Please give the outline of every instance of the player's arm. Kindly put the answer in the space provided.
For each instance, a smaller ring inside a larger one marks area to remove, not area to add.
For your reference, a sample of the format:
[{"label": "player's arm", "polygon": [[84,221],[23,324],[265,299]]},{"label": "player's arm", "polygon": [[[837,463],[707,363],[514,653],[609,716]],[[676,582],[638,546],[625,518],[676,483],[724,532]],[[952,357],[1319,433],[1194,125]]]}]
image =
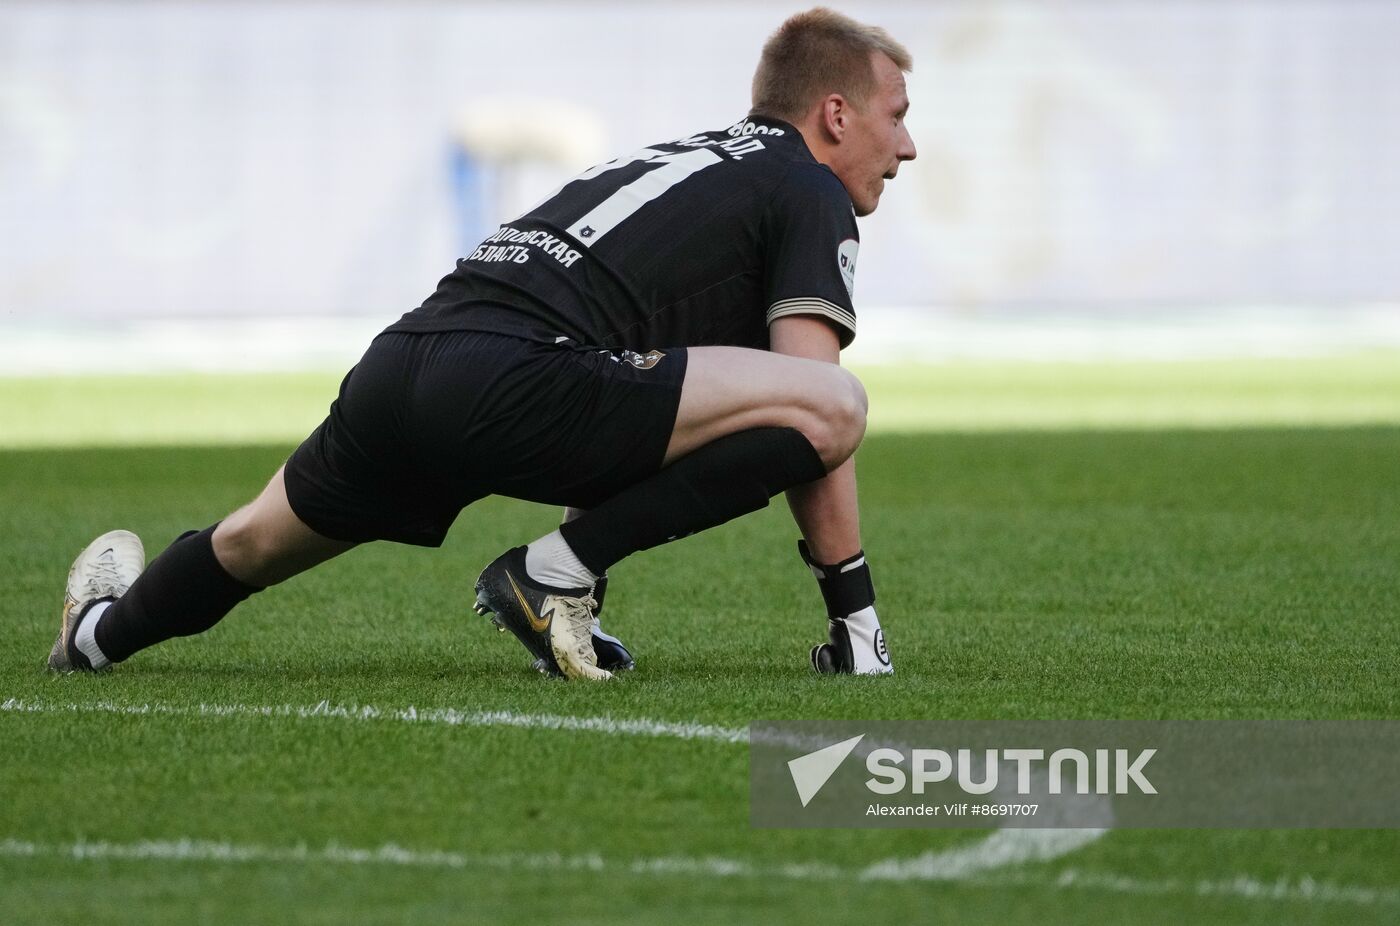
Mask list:
[{"label": "player's arm", "polygon": [[[805,542],[799,545],[800,554],[817,578],[828,612],[829,642],[812,648],[813,667],[820,673],[887,673],[893,671],[874,604],[874,590],[860,540],[859,513],[854,455],[822,479],[788,490],[785,497]],[[826,319],[813,315],[792,315],[774,319],[770,327],[770,348],[775,352],[839,364],[840,344],[838,333]]]},{"label": "player's arm", "polygon": [[[819,164],[796,164],[788,171],[769,202],[764,227],[767,233],[764,290],[770,350],[824,362],[839,363],[841,349],[855,337],[857,320],[853,297],[859,236],[851,201],[838,177]],[[812,665],[820,672],[888,673],[892,670],[874,605],[874,589],[861,547],[855,464],[851,458],[823,478],[787,492],[788,503],[804,539],[798,551],[817,579],[827,609],[829,642],[812,649]]]},{"label": "player's arm", "polygon": [[[837,563],[854,555],[861,550],[854,456],[821,480],[791,489],[786,494],[791,512],[812,554],[821,563]],[[771,350],[778,353],[840,364],[840,347],[837,333],[827,321],[815,315],[793,315],[775,319],[769,329]]]}]

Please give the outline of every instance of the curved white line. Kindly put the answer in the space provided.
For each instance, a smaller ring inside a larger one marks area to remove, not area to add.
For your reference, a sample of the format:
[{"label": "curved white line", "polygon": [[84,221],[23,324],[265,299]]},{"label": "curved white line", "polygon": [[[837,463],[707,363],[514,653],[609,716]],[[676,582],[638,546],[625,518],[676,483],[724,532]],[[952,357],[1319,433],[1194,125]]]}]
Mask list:
[{"label": "curved white line", "polygon": [[[354,722],[381,721],[460,727],[509,727],[707,741],[733,744],[748,743],[748,729],[640,718],[582,717],[502,711],[462,711],[444,708],[382,708],[370,705],[336,705],[324,700],[313,706],[293,705],[200,704],[188,706],[161,704],[125,705],[107,701],[58,703],[10,698],[0,703],[0,713],[100,713],[129,715],[221,717],[278,717],[308,719],[335,719]],[[957,880],[1011,865],[1048,861],[1069,854],[1102,837],[1107,829],[1031,829],[1009,828],[996,830],[979,843],[926,853],[912,859],[888,859],[855,873],[857,877],[872,880]]]},{"label": "curved white line", "polygon": [[[317,849],[302,845],[274,847],[185,838],[121,843],[82,841],[49,845],[14,839],[0,839],[0,858],[181,862],[376,865],[459,870],[482,868],[516,871],[579,871],[656,876],[806,880],[842,883],[862,876],[858,871],[823,863],[798,863],[774,866],[727,858],[671,856],[613,860],[596,854],[524,853],[492,854],[410,849],[391,843],[372,848],[342,846],[333,843]],[[1358,906],[1400,906],[1400,890],[1387,886],[1340,885],[1307,877],[1267,881],[1244,875],[1224,879],[1189,881],[1171,879],[1157,880],[1069,869],[1054,874],[1014,873],[975,875],[953,878],[972,887],[1028,887],[1087,890],[1134,895],[1188,895],[1285,902],[1348,904]],[[914,866],[899,872],[887,872],[889,881],[949,881],[948,870]]]}]

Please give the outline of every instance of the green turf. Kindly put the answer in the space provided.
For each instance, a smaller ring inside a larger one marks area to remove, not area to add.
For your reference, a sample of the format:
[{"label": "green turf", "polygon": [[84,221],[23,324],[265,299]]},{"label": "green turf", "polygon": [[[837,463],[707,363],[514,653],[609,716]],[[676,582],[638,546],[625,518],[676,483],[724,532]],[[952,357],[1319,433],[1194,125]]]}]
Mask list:
[{"label": "green turf", "polygon": [[[865,531],[898,675],[889,680],[814,678],[805,655],[824,627],[814,584],[794,558],[792,525],[781,507],[627,561],[615,569],[605,623],[639,653],[640,670],[606,687],[551,683],[528,672],[522,650],[465,609],[471,578],[498,550],[550,528],[554,511],[494,498],[466,511],[440,552],[373,544],[255,598],[207,635],[161,646],[100,677],[50,677],[37,668],[51,643],[66,564],[91,536],[116,524],[136,530],[157,549],[183,529],[208,524],[255,491],[291,446],[12,450],[0,453],[0,566],[7,581],[0,701],[168,706],[349,704],[696,721],[738,728],[758,718],[1392,718],[1400,716],[1400,479],[1400,427],[1377,426],[1228,430],[1035,431],[871,436],[859,457]],[[986,834],[919,831],[760,831],[749,828],[744,746],[539,730],[292,718],[31,714],[0,712],[0,838],[52,848],[88,841],[204,840],[271,849],[398,846],[474,857],[462,867],[260,861],[86,860],[0,851],[0,922],[330,922],[845,922],[1393,922],[1400,914],[1400,834],[1377,831],[1120,831],[1058,860],[997,870],[972,883],[813,882],[774,875],[784,863],[827,863],[849,868],[980,841]],[[1235,880],[1338,887],[1330,898],[1202,896],[1195,885]],[[736,877],[633,870],[647,859],[715,857],[754,866]],[[534,860],[500,867],[489,861],[513,852]],[[547,852],[574,861],[551,870]]]},{"label": "green turf", "polygon": [[[897,365],[857,368],[872,397],[871,431],[1212,427],[1400,424],[1400,351],[1378,351],[1349,356],[1156,363],[1025,363],[963,362],[922,366]],[[78,376],[0,379],[0,447],[227,444],[299,441],[322,419],[343,371],[289,374],[182,374],[115,377]]]}]

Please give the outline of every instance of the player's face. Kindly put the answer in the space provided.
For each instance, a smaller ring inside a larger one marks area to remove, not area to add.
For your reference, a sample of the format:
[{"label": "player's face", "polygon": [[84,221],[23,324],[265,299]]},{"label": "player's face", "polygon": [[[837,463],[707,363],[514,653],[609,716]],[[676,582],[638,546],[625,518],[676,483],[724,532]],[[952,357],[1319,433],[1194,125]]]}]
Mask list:
[{"label": "player's face", "polygon": [[861,217],[872,213],[878,205],[886,180],[894,178],[901,162],[915,159],[916,148],[904,122],[909,103],[904,76],[896,64],[883,54],[876,53],[873,60],[878,87],[863,107],[853,108],[845,142],[851,146],[838,173],[852,199],[856,214]]}]

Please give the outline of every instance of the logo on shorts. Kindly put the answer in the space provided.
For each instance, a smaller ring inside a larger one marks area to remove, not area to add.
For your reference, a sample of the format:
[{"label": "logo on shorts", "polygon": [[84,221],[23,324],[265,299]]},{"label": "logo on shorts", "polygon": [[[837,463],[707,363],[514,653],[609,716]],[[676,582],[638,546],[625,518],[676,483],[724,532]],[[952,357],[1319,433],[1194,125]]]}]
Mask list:
[{"label": "logo on shorts", "polygon": [[621,359],[640,370],[649,370],[656,366],[665,356],[663,352],[653,349],[644,354],[629,350],[622,351]]}]

